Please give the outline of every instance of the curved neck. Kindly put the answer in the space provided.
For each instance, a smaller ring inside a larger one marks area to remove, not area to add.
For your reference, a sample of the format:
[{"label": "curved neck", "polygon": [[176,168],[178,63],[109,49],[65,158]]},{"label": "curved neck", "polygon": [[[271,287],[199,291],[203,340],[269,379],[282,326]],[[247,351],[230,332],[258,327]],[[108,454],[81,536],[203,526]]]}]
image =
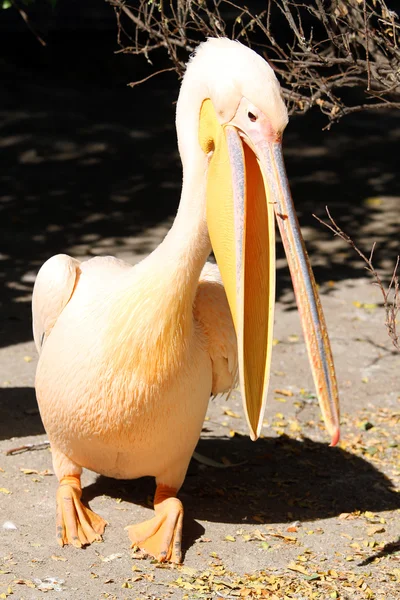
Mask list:
[{"label": "curved neck", "polygon": [[184,266],[188,269],[195,271],[199,274],[211,250],[211,246],[206,219],[206,195],[208,160],[202,152],[201,159],[186,165],[183,172],[182,192],[178,211],[172,227],[160,248],[162,252],[166,251],[171,254],[176,262],[178,269]]},{"label": "curved neck", "polygon": [[198,137],[199,133],[199,122],[201,107],[206,94],[206,87],[201,81],[185,76],[181,89],[177,105],[176,125],[178,137],[178,143],[183,169],[183,179],[181,196],[178,211],[171,229],[162,243],[155,251],[155,256],[170,273],[169,265],[173,269],[182,284],[188,285],[188,278],[196,290],[201,270],[211,251],[211,246],[206,219],[206,198],[207,176],[209,158],[201,149]]},{"label": "curved neck", "polygon": [[[163,241],[147,258],[132,269],[131,282],[128,283],[128,294],[132,294],[132,303],[138,288],[140,292],[139,306],[145,305],[147,310],[158,318],[151,321],[162,323],[165,329],[167,323],[174,323],[173,331],[180,327],[184,331],[192,327],[193,317],[193,305],[201,271],[211,251],[211,247],[206,218],[206,199],[207,177],[209,157],[202,151],[198,138],[200,113],[205,91],[200,89],[196,83],[192,86],[189,81],[185,80],[178,100],[177,119],[178,138],[183,168],[183,180],[181,197],[178,211],[172,227]],[[143,282],[138,287],[138,278]]]},{"label": "curved neck", "polygon": [[[151,355],[150,364],[165,364],[165,354],[176,360],[178,351],[183,351],[193,329],[193,306],[201,271],[211,250],[206,217],[206,194],[209,157],[201,148],[198,140],[200,112],[205,92],[192,79],[193,87],[186,77],[178,100],[177,121],[178,138],[183,168],[183,180],[181,197],[178,211],[172,227],[163,241],[148,257],[132,269],[114,311],[113,331],[118,340],[118,347],[126,349],[129,355],[143,356],[143,361]],[[166,347],[174,347],[174,352],[165,352]],[[124,357],[121,364],[127,363]]]}]

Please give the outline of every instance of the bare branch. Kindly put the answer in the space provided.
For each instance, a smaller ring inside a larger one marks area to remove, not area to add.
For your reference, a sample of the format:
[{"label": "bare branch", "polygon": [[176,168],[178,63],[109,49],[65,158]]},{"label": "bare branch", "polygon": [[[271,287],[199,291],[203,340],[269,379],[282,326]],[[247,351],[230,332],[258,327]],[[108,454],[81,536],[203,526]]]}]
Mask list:
[{"label": "bare branch", "polygon": [[283,93],[290,111],[303,113],[317,105],[331,123],[348,114],[367,110],[398,109],[400,105],[400,24],[398,14],[389,8],[389,0],[312,0],[308,2],[297,0],[268,0],[263,11],[259,12],[247,5],[231,0],[162,0],[105,0],[113,6],[117,14],[118,42],[123,52],[145,56],[150,63],[150,55],[156,50],[164,50],[178,74],[182,75],[189,55],[201,41],[210,36],[225,36],[240,40],[262,53],[280,78]]},{"label": "bare branch", "polygon": [[369,56],[369,34],[367,20],[368,22],[366,0],[364,0],[363,3],[363,8],[364,26],[366,46],[366,51],[367,73],[367,91],[370,91],[371,87],[371,72]]},{"label": "bare branch", "polygon": [[318,221],[352,247],[352,248],[366,264],[366,269],[371,275],[382,294],[385,313],[385,324],[390,338],[395,348],[400,352],[400,335],[397,330],[397,317],[400,310],[400,289],[399,278],[397,274],[400,261],[400,257],[398,255],[389,286],[386,289],[379,274],[374,267],[372,262],[376,244],[374,243],[371,250],[369,258],[359,249],[350,237],[339,226],[335,221],[326,206],[326,210],[330,223],[324,221],[315,215],[313,215]]},{"label": "bare branch", "polygon": [[143,83],[147,81],[153,77],[162,73],[166,72],[175,71],[174,67],[170,67],[172,68],[168,68],[157,71],[142,79],[135,82],[132,82],[127,85],[132,88]]}]

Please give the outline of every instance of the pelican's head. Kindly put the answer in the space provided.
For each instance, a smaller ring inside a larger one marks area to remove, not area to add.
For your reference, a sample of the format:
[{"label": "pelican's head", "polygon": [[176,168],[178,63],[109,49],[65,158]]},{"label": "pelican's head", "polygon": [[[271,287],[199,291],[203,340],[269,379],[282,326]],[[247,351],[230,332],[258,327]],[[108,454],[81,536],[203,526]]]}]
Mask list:
[{"label": "pelican's head", "polygon": [[259,112],[269,119],[272,129],[278,132],[282,132],[288,121],[287,110],[282,98],[280,85],[271,67],[263,58],[253,51],[240,43],[223,38],[213,38],[200,45],[188,66],[187,73],[188,77],[194,69],[197,79],[205,82],[218,120],[221,125],[226,125],[234,118],[241,106],[248,104],[248,112]]},{"label": "pelican's head", "polygon": [[198,47],[187,68],[178,105],[178,116],[184,112],[189,98],[198,98],[197,135],[201,149],[209,158],[207,174],[207,224],[214,253],[221,272],[236,330],[238,342],[240,385],[251,435],[254,440],[260,433],[268,385],[272,344],[273,313],[275,298],[275,236],[274,213],[278,223],[289,265],[322,414],[334,446],[339,438],[339,413],[337,389],[329,341],[314,279],[295,212],[285,171],[281,147],[282,133],[289,119],[279,84],[271,67],[256,53],[238,42],[222,39],[209,39]]},{"label": "pelican's head", "polygon": [[189,119],[192,114],[197,120],[196,103],[207,99],[211,101],[216,119],[221,126],[228,125],[236,116],[236,121],[241,118],[240,128],[244,131],[255,130],[254,117],[262,120],[269,133],[279,138],[282,134],[288,122],[287,110],[282,97],[280,85],[270,65],[260,55],[238,42],[223,38],[211,38],[206,42],[200,44],[188,63],[182,84],[177,106],[177,129],[182,159],[185,155],[184,143],[189,139],[188,130],[190,126]]}]

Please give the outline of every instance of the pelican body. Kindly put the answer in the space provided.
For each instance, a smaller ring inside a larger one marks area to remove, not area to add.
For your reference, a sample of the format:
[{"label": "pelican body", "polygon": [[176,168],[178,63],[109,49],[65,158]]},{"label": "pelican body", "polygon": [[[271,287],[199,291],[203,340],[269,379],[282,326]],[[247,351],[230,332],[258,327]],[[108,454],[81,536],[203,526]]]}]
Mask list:
[{"label": "pelican body", "polygon": [[[156,477],[155,518],[129,527],[130,541],[161,561],[180,562],[183,507],[176,497],[201,431],[210,395],[231,390],[238,380],[252,440],[259,436],[267,394],[271,356],[275,283],[275,212],[287,255],[320,404],[333,445],[339,438],[338,396],[329,342],[314,280],[293,206],[281,155],[281,139],[288,117],[274,72],[261,57],[239,43],[224,39],[211,39],[200,45],[187,67],[178,100],[176,124],[183,167],[183,184],[179,209],[171,230],[158,248],[135,267],[112,257],[97,257],[82,263],[65,255],[52,256],[39,271],[33,294],[33,325],[35,342],[40,354],[36,378],[36,392],[42,418],[51,443],[54,469],[59,481],[57,496],[57,539],[61,545],[69,543],[79,547],[100,539],[107,523],[82,503],[80,478],[83,467],[113,478]],[[218,266],[206,262],[212,248]]]}]

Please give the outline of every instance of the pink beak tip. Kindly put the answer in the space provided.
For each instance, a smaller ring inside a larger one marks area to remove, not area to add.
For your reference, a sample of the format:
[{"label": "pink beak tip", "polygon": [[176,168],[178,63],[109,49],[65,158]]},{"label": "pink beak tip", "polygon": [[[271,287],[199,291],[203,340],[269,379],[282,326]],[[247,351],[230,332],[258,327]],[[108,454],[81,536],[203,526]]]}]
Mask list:
[{"label": "pink beak tip", "polygon": [[336,446],[339,441],[340,437],[340,428],[338,427],[333,431],[332,435],[330,447],[332,447]]}]

